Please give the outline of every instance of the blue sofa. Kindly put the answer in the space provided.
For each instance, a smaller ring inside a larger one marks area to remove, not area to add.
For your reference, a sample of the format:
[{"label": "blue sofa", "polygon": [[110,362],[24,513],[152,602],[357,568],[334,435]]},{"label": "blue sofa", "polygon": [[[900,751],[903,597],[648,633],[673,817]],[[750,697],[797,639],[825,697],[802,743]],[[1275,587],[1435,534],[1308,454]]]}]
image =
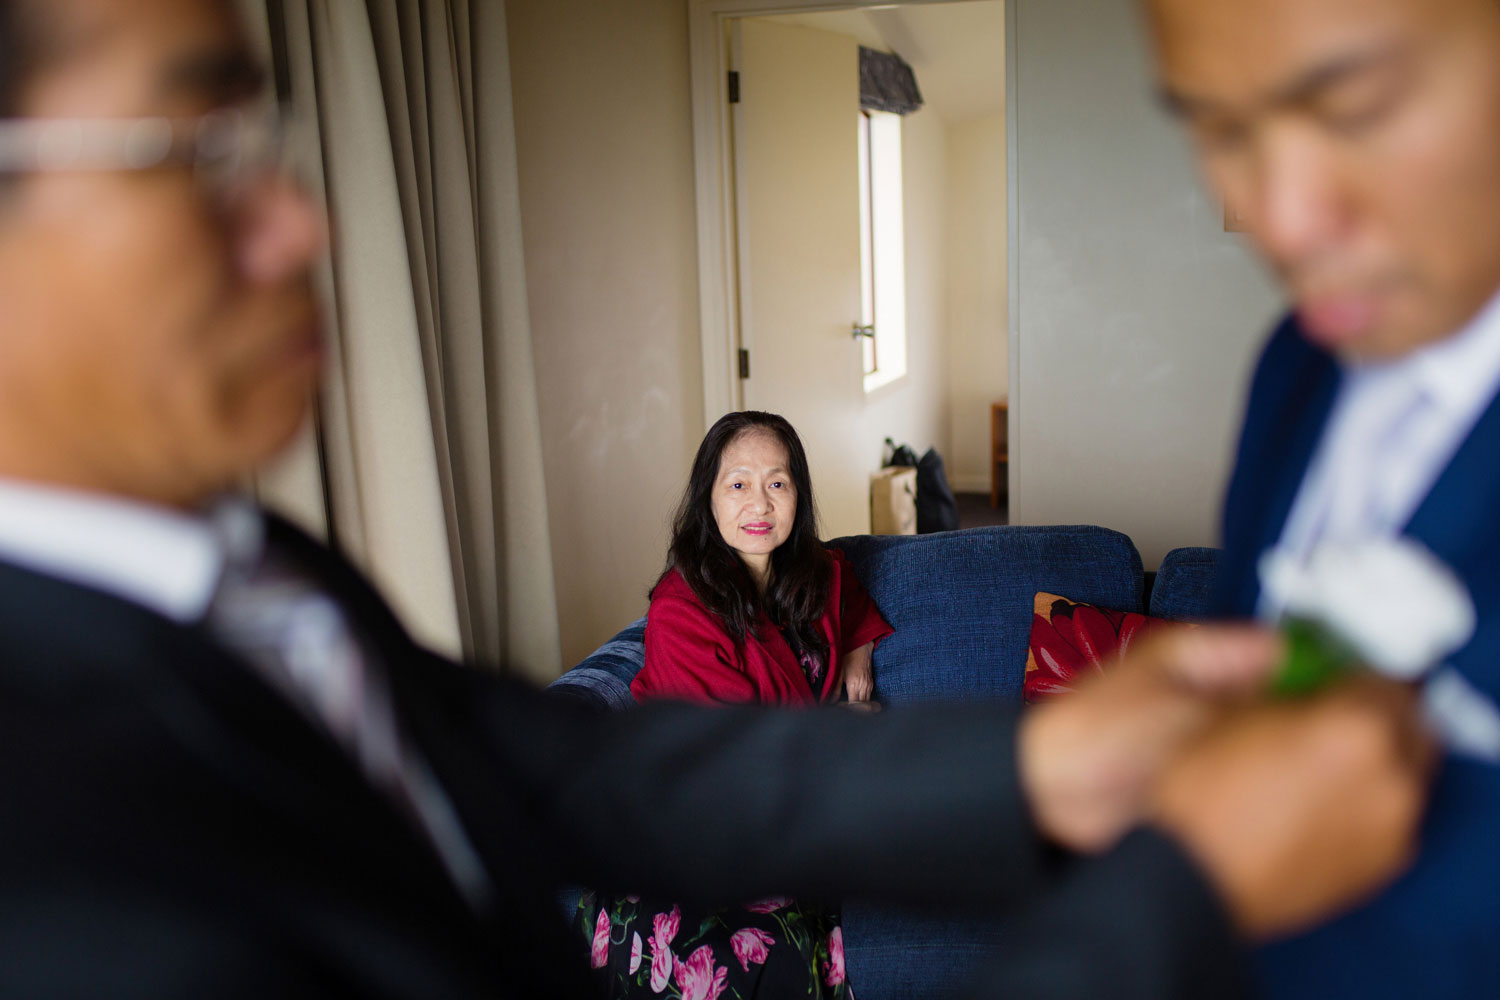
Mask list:
[{"label": "blue sofa", "polygon": [[[1046,590],[1079,601],[1176,620],[1194,620],[1206,615],[1218,559],[1217,549],[1174,549],[1154,575],[1143,574],[1141,558],[1128,536],[1097,526],[1015,527],[982,528],[919,536],[850,536],[829,543],[844,551],[894,631],[874,653],[876,697],[892,711],[909,702],[981,698],[1020,703],[1035,593]],[[984,959],[1004,931],[1004,920],[992,915],[920,912],[850,901],[843,912],[846,963],[861,1000],[943,997],[953,992]],[[552,685],[555,690],[618,710],[634,705],[628,684],[643,664],[645,619],[638,619]]]}]

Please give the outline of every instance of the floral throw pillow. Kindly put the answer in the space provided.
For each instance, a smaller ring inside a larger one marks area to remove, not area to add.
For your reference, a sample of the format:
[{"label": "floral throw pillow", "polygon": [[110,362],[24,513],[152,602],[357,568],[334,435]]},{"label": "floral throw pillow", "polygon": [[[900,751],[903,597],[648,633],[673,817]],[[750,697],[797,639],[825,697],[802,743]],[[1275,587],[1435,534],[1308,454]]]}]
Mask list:
[{"label": "floral throw pillow", "polygon": [[1034,609],[1022,698],[1027,704],[1072,691],[1077,683],[1094,673],[1103,671],[1105,664],[1126,653],[1130,646],[1154,628],[1169,624],[1166,620],[1135,613],[1101,608],[1046,592],[1038,592],[1034,599]]}]

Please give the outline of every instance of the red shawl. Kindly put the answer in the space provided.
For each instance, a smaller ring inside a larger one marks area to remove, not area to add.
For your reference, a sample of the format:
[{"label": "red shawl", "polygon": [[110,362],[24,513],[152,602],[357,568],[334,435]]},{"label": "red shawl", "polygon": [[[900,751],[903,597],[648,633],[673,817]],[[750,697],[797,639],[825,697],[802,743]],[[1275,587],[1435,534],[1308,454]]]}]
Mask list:
[{"label": "red shawl", "polygon": [[637,700],[668,698],[701,702],[755,702],[780,705],[804,705],[838,698],[838,664],[842,655],[867,643],[877,642],[892,632],[840,550],[828,548],[834,567],[827,606],[819,625],[829,644],[829,662],[822,671],[820,690],[814,693],[796,655],[778,630],[763,615],[755,634],[747,637],[741,663],[729,636],[676,570],[666,575],[653,593],[645,633],[645,664],[630,686]]}]

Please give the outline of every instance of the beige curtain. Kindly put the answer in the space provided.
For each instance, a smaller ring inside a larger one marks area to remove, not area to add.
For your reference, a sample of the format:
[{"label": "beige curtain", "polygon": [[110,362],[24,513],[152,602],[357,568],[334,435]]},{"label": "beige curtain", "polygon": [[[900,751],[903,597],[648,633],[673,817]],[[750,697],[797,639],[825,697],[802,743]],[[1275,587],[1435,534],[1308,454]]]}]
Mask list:
[{"label": "beige curtain", "polygon": [[332,248],[322,279],[329,315],[331,362],[317,424],[283,464],[257,483],[266,499],[327,536],[371,574],[418,637],[457,655],[546,681],[561,672],[560,653],[523,264],[504,3],[493,0],[258,0],[256,16],[268,39],[281,90],[296,114],[294,153],[330,212]]}]

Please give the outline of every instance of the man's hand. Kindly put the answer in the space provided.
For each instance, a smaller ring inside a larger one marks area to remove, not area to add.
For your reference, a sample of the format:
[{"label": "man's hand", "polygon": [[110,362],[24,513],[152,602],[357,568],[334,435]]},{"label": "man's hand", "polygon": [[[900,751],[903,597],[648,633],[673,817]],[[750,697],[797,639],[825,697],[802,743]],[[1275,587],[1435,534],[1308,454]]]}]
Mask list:
[{"label": "man's hand", "polygon": [[1359,900],[1395,875],[1411,857],[1434,750],[1418,723],[1413,691],[1389,682],[1363,676],[1310,701],[1268,703],[1236,712],[1167,767],[1154,797],[1154,822],[1178,840],[1204,868],[1245,934],[1259,939],[1299,930]]},{"label": "man's hand", "polygon": [[839,665],[840,675],[839,683],[846,695],[848,707],[864,711],[879,711],[880,705],[872,700],[874,685],[872,659],[873,643],[866,644],[841,656]]},{"label": "man's hand", "polygon": [[1280,640],[1272,633],[1251,626],[1169,630],[1156,634],[1111,670],[1075,693],[1041,704],[1023,719],[1018,739],[1019,768],[1036,823],[1044,834],[1071,850],[1094,851],[1106,849],[1147,814],[1149,796],[1159,775],[1183,745],[1202,734],[1230,705],[1259,690],[1280,656]]}]

